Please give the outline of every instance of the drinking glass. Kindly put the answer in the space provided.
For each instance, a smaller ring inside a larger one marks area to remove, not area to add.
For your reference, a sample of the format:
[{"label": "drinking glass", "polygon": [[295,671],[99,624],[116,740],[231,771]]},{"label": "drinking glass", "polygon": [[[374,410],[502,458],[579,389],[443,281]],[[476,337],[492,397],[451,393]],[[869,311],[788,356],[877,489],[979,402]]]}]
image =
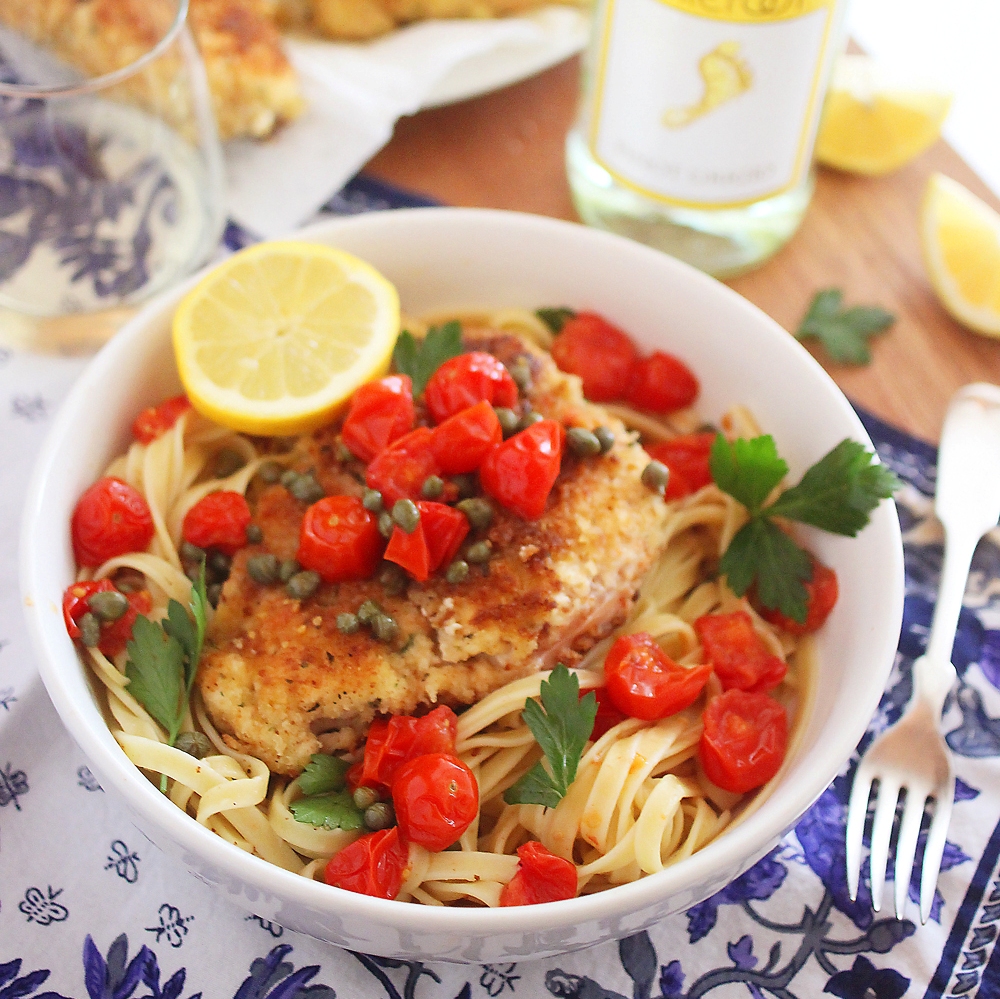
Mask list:
[{"label": "drinking glass", "polygon": [[5,0],[0,5],[0,343],[41,351],[86,352],[99,346],[141,302],[202,264],[216,246],[224,223],[222,159],[204,68],[186,22],[188,0]]}]

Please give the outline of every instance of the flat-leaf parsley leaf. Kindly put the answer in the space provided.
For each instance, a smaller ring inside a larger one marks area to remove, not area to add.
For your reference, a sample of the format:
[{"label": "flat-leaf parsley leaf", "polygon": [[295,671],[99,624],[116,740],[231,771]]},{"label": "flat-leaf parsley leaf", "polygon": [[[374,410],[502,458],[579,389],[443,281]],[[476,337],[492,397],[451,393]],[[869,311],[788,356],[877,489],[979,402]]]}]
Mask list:
[{"label": "flat-leaf parsley leaf", "polygon": [[351,793],[345,789],[340,791],[304,797],[292,802],[289,807],[297,821],[331,829],[342,829],[346,831],[360,830],[364,827],[363,815],[354,802]]},{"label": "flat-leaf parsley leaf", "polygon": [[503,795],[507,804],[540,804],[554,808],[564,796],[575,778],[583,749],[592,732],[597,710],[596,695],[591,690],[582,699],[579,695],[579,678],[560,663],[540,686],[540,703],[532,699],[527,700],[522,716],[544,752],[548,768],[541,760]]},{"label": "flat-leaf parsley leaf", "polygon": [[347,762],[339,758],[323,754],[312,754],[309,762],[298,779],[300,788],[305,796],[343,790],[345,786],[345,776],[349,766]]},{"label": "flat-leaf parsley leaf", "polygon": [[422,394],[429,379],[442,363],[462,353],[461,334],[461,325],[456,319],[437,327],[430,328],[423,339],[419,340],[406,330],[401,332],[394,347],[393,362],[398,372],[409,376],[412,380],[414,397]]},{"label": "flat-leaf parsley leaf", "polygon": [[871,359],[868,342],[871,337],[888,329],[895,321],[895,316],[882,308],[871,306],[858,306],[842,309],[842,292],[838,289],[825,289],[816,294],[795,335],[800,340],[812,337],[819,339],[834,360],[841,363],[860,365],[868,364]]}]

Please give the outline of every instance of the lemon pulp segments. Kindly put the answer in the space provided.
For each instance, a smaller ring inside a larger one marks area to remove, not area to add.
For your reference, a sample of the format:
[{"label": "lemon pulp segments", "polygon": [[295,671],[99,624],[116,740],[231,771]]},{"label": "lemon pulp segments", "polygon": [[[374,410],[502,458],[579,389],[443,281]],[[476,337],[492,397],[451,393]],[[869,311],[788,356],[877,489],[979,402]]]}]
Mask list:
[{"label": "lemon pulp segments", "polygon": [[921,211],[921,235],[926,264],[932,285],[946,308],[957,321],[980,333],[1000,338],[1000,215],[959,183],[940,174],[933,174],[928,183]]},{"label": "lemon pulp segments", "polygon": [[289,241],[258,244],[233,256],[213,270],[181,301],[174,318],[174,346],[181,380],[195,408],[211,419],[237,430],[263,434],[290,434],[312,430],[329,420],[357,387],[387,371],[399,326],[399,300],[394,287],[370,265],[341,250],[317,244]]}]

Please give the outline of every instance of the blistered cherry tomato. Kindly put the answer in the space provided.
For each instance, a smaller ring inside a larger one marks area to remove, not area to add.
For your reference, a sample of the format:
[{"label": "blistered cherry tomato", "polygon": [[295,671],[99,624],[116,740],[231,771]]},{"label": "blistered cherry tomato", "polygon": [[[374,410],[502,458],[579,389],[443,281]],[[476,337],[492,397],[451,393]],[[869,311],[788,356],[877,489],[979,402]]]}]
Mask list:
[{"label": "blistered cherry tomato", "polygon": [[441,472],[447,475],[469,473],[478,470],[486,456],[503,438],[501,424],[492,406],[485,400],[446,419],[433,431],[432,448]]},{"label": "blistered cherry tomato", "polygon": [[439,470],[432,446],[432,431],[426,427],[420,427],[398,439],[382,451],[369,465],[366,471],[366,483],[370,488],[378,490],[382,495],[386,509],[390,509],[395,502],[404,498],[415,500],[420,498],[422,485],[429,476],[438,474]]},{"label": "blistered cherry tomato", "polygon": [[519,860],[518,870],[512,879],[501,891],[500,906],[511,906],[542,903],[569,899],[577,896],[578,880],[575,864],[554,854],[537,841],[529,841],[517,849]]},{"label": "blistered cherry tomato", "polygon": [[704,648],[706,656],[725,690],[734,688],[746,691],[763,692],[776,687],[784,678],[788,668],[782,659],[771,652],[754,628],[750,615],[743,610],[730,613],[705,615],[695,620],[694,627]]},{"label": "blistered cherry tomato", "polygon": [[411,577],[419,582],[425,582],[431,574],[430,561],[430,554],[424,529],[421,523],[412,533],[407,533],[400,526],[395,526],[384,554],[385,559],[398,565],[406,571]]},{"label": "blistered cherry tomato", "polygon": [[592,401],[611,401],[622,398],[631,381],[633,367],[640,357],[627,334],[596,313],[580,312],[575,317],[568,319],[552,344],[551,355],[560,369],[581,377],[585,396]]},{"label": "blistered cherry tomato", "polygon": [[676,499],[693,493],[712,482],[710,466],[710,452],[717,435],[713,432],[701,432],[676,437],[668,441],[647,448],[651,458],[667,466],[670,472],[665,494],[666,499]]},{"label": "blistered cherry tomato", "polygon": [[[617,708],[612,701],[605,687],[594,688],[597,705],[597,711],[592,731],[589,739],[595,742],[611,729],[629,716]],[[587,692],[580,690],[581,700]]]},{"label": "blistered cherry tomato", "polygon": [[742,793],[763,785],[776,774],[784,758],[787,746],[787,715],[782,705],[765,694],[732,689],[711,700],[703,714],[704,728],[699,747],[699,759],[706,774],[713,783],[727,791]]},{"label": "blistered cherry tomato", "polygon": [[324,871],[324,879],[327,884],[358,893],[391,900],[397,897],[405,877],[409,862],[409,848],[401,839],[398,828],[393,828],[366,834],[337,853],[328,862]]},{"label": "blistered cherry tomato", "polygon": [[683,361],[662,351],[657,351],[647,357],[641,359],[634,365],[626,397],[634,407],[659,413],[666,413],[691,406],[697,397],[700,386],[696,377]]},{"label": "blistered cherry tomato", "polygon": [[543,419],[498,445],[490,452],[480,468],[480,482],[484,491],[503,505],[528,520],[538,519],[544,511],[549,494],[559,474],[565,431],[561,424],[551,419]]},{"label": "blistered cherry tomato", "polygon": [[374,574],[381,556],[383,539],[378,530],[376,517],[366,509],[359,498],[339,495],[322,498],[307,509],[300,528],[299,545],[296,558],[304,568],[318,572],[325,582],[330,583],[367,579]]},{"label": "blistered cherry tomato", "polygon": [[[113,658],[124,649],[131,636],[132,628],[138,615],[150,612],[152,605],[151,595],[146,589],[127,594],[128,608],[120,618],[109,622],[101,622],[101,636],[97,647],[107,658]],[[98,581],[86,581],[72,584],[65,592],[63,598],[63,615],[69,636],[74,640],[82,637],[78,622],[89,609],[89,598],[96,593],[116,590],[109,578]]]},{"label": "blistered cherry tomato", "polygon": [[81,637],[81,633],[78,623],[80,619],[89,609],[89,598],[94,594],[100,592],[108,592],[116,589],[109,579],[76,582],[70,585],[64,592],[62,606],[65,625],[70,638],[75,640]]},{"label": "blistered cherry tomato", "polygon": [[213,548],[231,556],[246,544],[246,531],[252,520],[252,515],[243,493],[229,490],[220,490],[206,495],[190,508],[184,518],[181,531],[183,539],[200,548]]},{"label": "blistered cherry tomato", "polygon": [[422,717],[404,716],[393,716],[387,720],[378,718],[370,727],[365,745],[362,769],[356,780],[357,785],[387,789],[391,786],[397,772],[408,760],[430,753],[454,754],[456,745],[457,717],[451,708],[442,705]]},{"label": "blistered cherry tomato", "polygon": [[631,717],[647,720],[655,720],[667,717],[691,705],[700,694],[711,673],[711,666],[683,667],[669,658],[659,645],[648,633],[640,632],[619,637],[608,652],[605,662],[606,689],[613,705]]},{"label": "blistered cherry tomato", "polygon": [[431,753],[414,758],[399,769],[392,783],[392,798],[399,828],[404,839],[420,844],[432,852],[441,852],[456,842],[477,816],[479,807],[478,783],[471,769],[457,756],[441,753]]},{"label": "blistered cherry tomato", "polygon": [[157,406],[145,409],[138,415],[133,423],[132,430],[133,436],[139,443],[148,444],[173,427],[179,417],[192,407],[186,395],[180,395],[164,401]]},{"label": "blistered cherry tomato", "polygon": [[361,386],[352,396],[348,413],[341,431],[343,442],[354,455],[364,462],[369,462],[390,444],[408,433],[413,427],[415,419],[411,378],[405,375],[392,375]]},{"label": "blistered cherry tomato", "polygon": [[456,356],[444,362],[429,379],[425,391],[425,399],[429,412],[435,423],[440,423],[452,416],[482,401],[498,407],[512,407],[518,400],[517,385],[503,364],[493,355],[478,350]]},{"label": "blistered cherry tomato", "polygon": [[815,632],[823,625],[836,603],[839,595],[839,588],[836,572],[811,556],[813,574],[811,579],[804,583],[807,593],[807,614],[804,622],[800,623],[784,615],[776,609],[759,608],[762,617],[771,623],[783,628],[791,634],[800,635]]},{"label": "blistered cherry tomato", "polygon": [[112,477],[105,477],[98,480],[83,493],[73,512],[71,526],[74,555],[79,566],[96,567],[111,558],[131,552],[141,552],[147,548],[154,534],[154,527],[150,509],[144,498],[136,489],[119,479]]},{"label": "blistered cherry tomato", "polygon": [[423,582],[443,565],[452,562],[470,528],[469,521],[462,512],[441,503],[420,500],[415,503],[421,516],[416,530],[409,534],[396,525],[383,557],[401,566],[416,580]]}]

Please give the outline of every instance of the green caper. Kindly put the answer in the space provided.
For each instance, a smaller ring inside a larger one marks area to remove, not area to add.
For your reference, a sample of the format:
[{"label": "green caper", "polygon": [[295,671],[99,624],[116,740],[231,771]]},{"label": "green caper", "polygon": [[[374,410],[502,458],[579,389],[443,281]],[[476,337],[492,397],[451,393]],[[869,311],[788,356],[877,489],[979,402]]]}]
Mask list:
[{"label": "green caper", "polygon": [[342,634],[349,635],[356,633],[360,628],[360,622],[357,615],[347,612],[336,615],[336,627]]},{"label": "green caper", "polygon": [[493,547],[491,542],[488,539],[484,539],[469,546],[465,554],[465,559],[468,563],[475,564],[482,564],[488,562],[491,556]]},{"label": "green caper", "polygon": [[493,509],[488,500],[478,497],[461,500],[456,507],[464,513],[474,530],[486,530],[492,522],[494,513]]},{"label": "green caper", "polygon": [[232,557],[222,552],[214,549],[208,556],[206,569],[218,580],[223,580],[228,577],[232,563]]},{"label": "green caper", "polygon": [[287,469],[281,473],[279,480],[280,484],[286,488],[290,489],[293,483],[294,483],[298,480],[300,473],[299,473],[293,469]]},{"label": "green caper", "polygon": [[446,579],[448,583],[455,584],[463,582],[468,578],[470,570],[469,563],[461,559],[457,559],[448,566],[446,573]]},{"label": "green caper", "polygon": [[365,509],[373,513],[380,513],[384,508],[382,495],[380,491],[366,487],[363,492],[362,503]]},{"label": "green caper", "polygon": [[470,473],[456,474],[452,478],[452,482],[456,485],[460,499],[468,498],[476,495],[477,491],[477,478],[475,474]]},{"label": "green caper", "polygon": [[221,583],[216,582],[207,586],[206,591],[207,598],[212,607],[217,607],[219,601],[221,597],[222,587]]},{"label": "green caper", "polygon": [[299,501],[312,504],[325,496],[325,491],[311,471],[298,476],[296,480],[287,487],[290,493]]},{"label": "green caper", "polygon": [[218,478],[225,478],[233,474],[246,464],[246,460],[242,454],[231,448],[224,448],[216,454],[214,462],[214,475]]},{"label": "green caper", "polygon": [[206,735],[200,732],[183,732],[178,735],[174,744],[175,748],[197,759],[202,759],[212,751],[212,744]]},{"label": "green caper", "polygon": [[319,573],[307,570],[298,572],[289,579],[286,584],[286,593],[294,599],[305,600],[312,596],[318,588],[321,580]]},{"label": "green caper", "polygon": [[283,472],[283,466],[276,462],[272,461],[266,461],[258,469],[257,474],[264,483],[271,484],[278,482]]},{"label": "green caper", "polygon": [[393,807],[390,802],[379,801],[374,803],[365,809],[363,819],[366,828],[371,831],[378,831],[391,828],[397,823]]},{"label": "green caper", "polygon": [[532,374],[530,364],[526,357],[522,355],[515,359],[508,367],[508,372],[522,393],[526,393],[530,387],[532,382]]},{"label": "green caper", "polygon": [[592,457],[601,453],[601,445],[596,435],[587,429],[580,427],[572,427],[567,429],[566,436],[566,442],[569,449],[573,454],[579,457]]},{"label": "green caper", "polygon": [[300,572],[302,568],[299,562],[294,559],[288,559],[280,562],[278,575],[281,582],[286,583],[295,575]]},{"label": "green caper", "polygon": [[409,499],[400,499],[393,505],[391,514],[393,522],[401,528],[406,534],[413,534],[420,525],[420,513],[415,503]]},{"label": "green caper", "polygon": [[423,483],[421,489],[421,494],[422,498],[430,500],[435,500],[441,497],[444,489],[444,482],[442,478],[436,475],[431,475],[426,478]]},{"label": "green caper", "polygon": [[336,458],[342,463],[346,463],[354,460],[355,456],[341,439],[338,439],[336,446]]},{"label": "green caper", "polygon": [[205,559],[205,550],[187,541],[183,541],[178,552],[183,562],[200,562]]},{"label": "green caper", "polygon": [[276,556],[270,553],[252,555],[247,561],[246,566],[248,575],[259,585],[265,586],[275,583],[279,577],[280,565]]},{"label": "green caper", "polygon": [[263,530],[258,524],[250,524],[246,529],[245,535],[246,539],[249,544],[260,544],[263,540]]},{"label": "green caper", "polygon": [[129,607],[128,598],[117,590],[111,590],[94,593],[87,601],[87,606],[100,621],[112,621],[120,619]]},{"label": "green caper", "polygon": [[545,419],[541,414],[533,410],[529,410],[522,415],[518,421],[516,428],[517,432],[524,430]]},{"label": "green caper", "polygon": [[201,567],[202,563],[197,563],[189,562],[184,564],[184,573],[192,582],[196,582],[199,580],[201,573]]},{"label": "green caper", "polygon": [[371,623],[372,630],[376,638],[381,641],[387,643],[393,640],[398,634],[399,627],[395,619],[388,615],[383,613],[378,613],[372,618]]},{"label": "green caper", "polygon": [[612,431],[608,428],[602,425],[595,428],[593,432],[599,443],[602,453],[606,453],[611,450],[615,441],[615,437]]},{"label": "green caper", "polygon": [[376,616],[383,613],[381,606],[375,601],[370,599],[363,602],[359,608],[357,614],[358,620],[363,624],[370,624]]},{"label": "green caper", "polygon": [[383,510],[378,516],[377,525],[379,531],[382,536],[386,538],[390,538],[393,532],[395,525],[391,514],[387,511]]},{"label": "green caper", "polygon": [[365,786],[360,786],[353,792],[353,800],[355,805],[362,811],[366,810],[376,803],[379,799],[378,793],[374,788]]},{"label": "green caper", "polygon": [[512,409],[505,407],[495,407],[494,410],[499,421],[504,439],[513,435],[516,431],[518,420],[518,416]]},{"label": "green caper", "polygon": [[641,481],[646,487],[662,496],[664,495],[669,478],[669,469],[659,461],[653,460],[648,463],[641,474]]},{"label": "green caper", "polygon": [[402,594],[406,590],[408,583],[405,571],[398,565],[392,562],[386,562],[378,573],[378,580],[389,596],[396,596]]},{"label": "green caper", "polygon": [[82,643],[89,648],[97,646],[101,638],[101,627],[100,622],[96,615],[90,612],[85,612],[78,621]]}]

